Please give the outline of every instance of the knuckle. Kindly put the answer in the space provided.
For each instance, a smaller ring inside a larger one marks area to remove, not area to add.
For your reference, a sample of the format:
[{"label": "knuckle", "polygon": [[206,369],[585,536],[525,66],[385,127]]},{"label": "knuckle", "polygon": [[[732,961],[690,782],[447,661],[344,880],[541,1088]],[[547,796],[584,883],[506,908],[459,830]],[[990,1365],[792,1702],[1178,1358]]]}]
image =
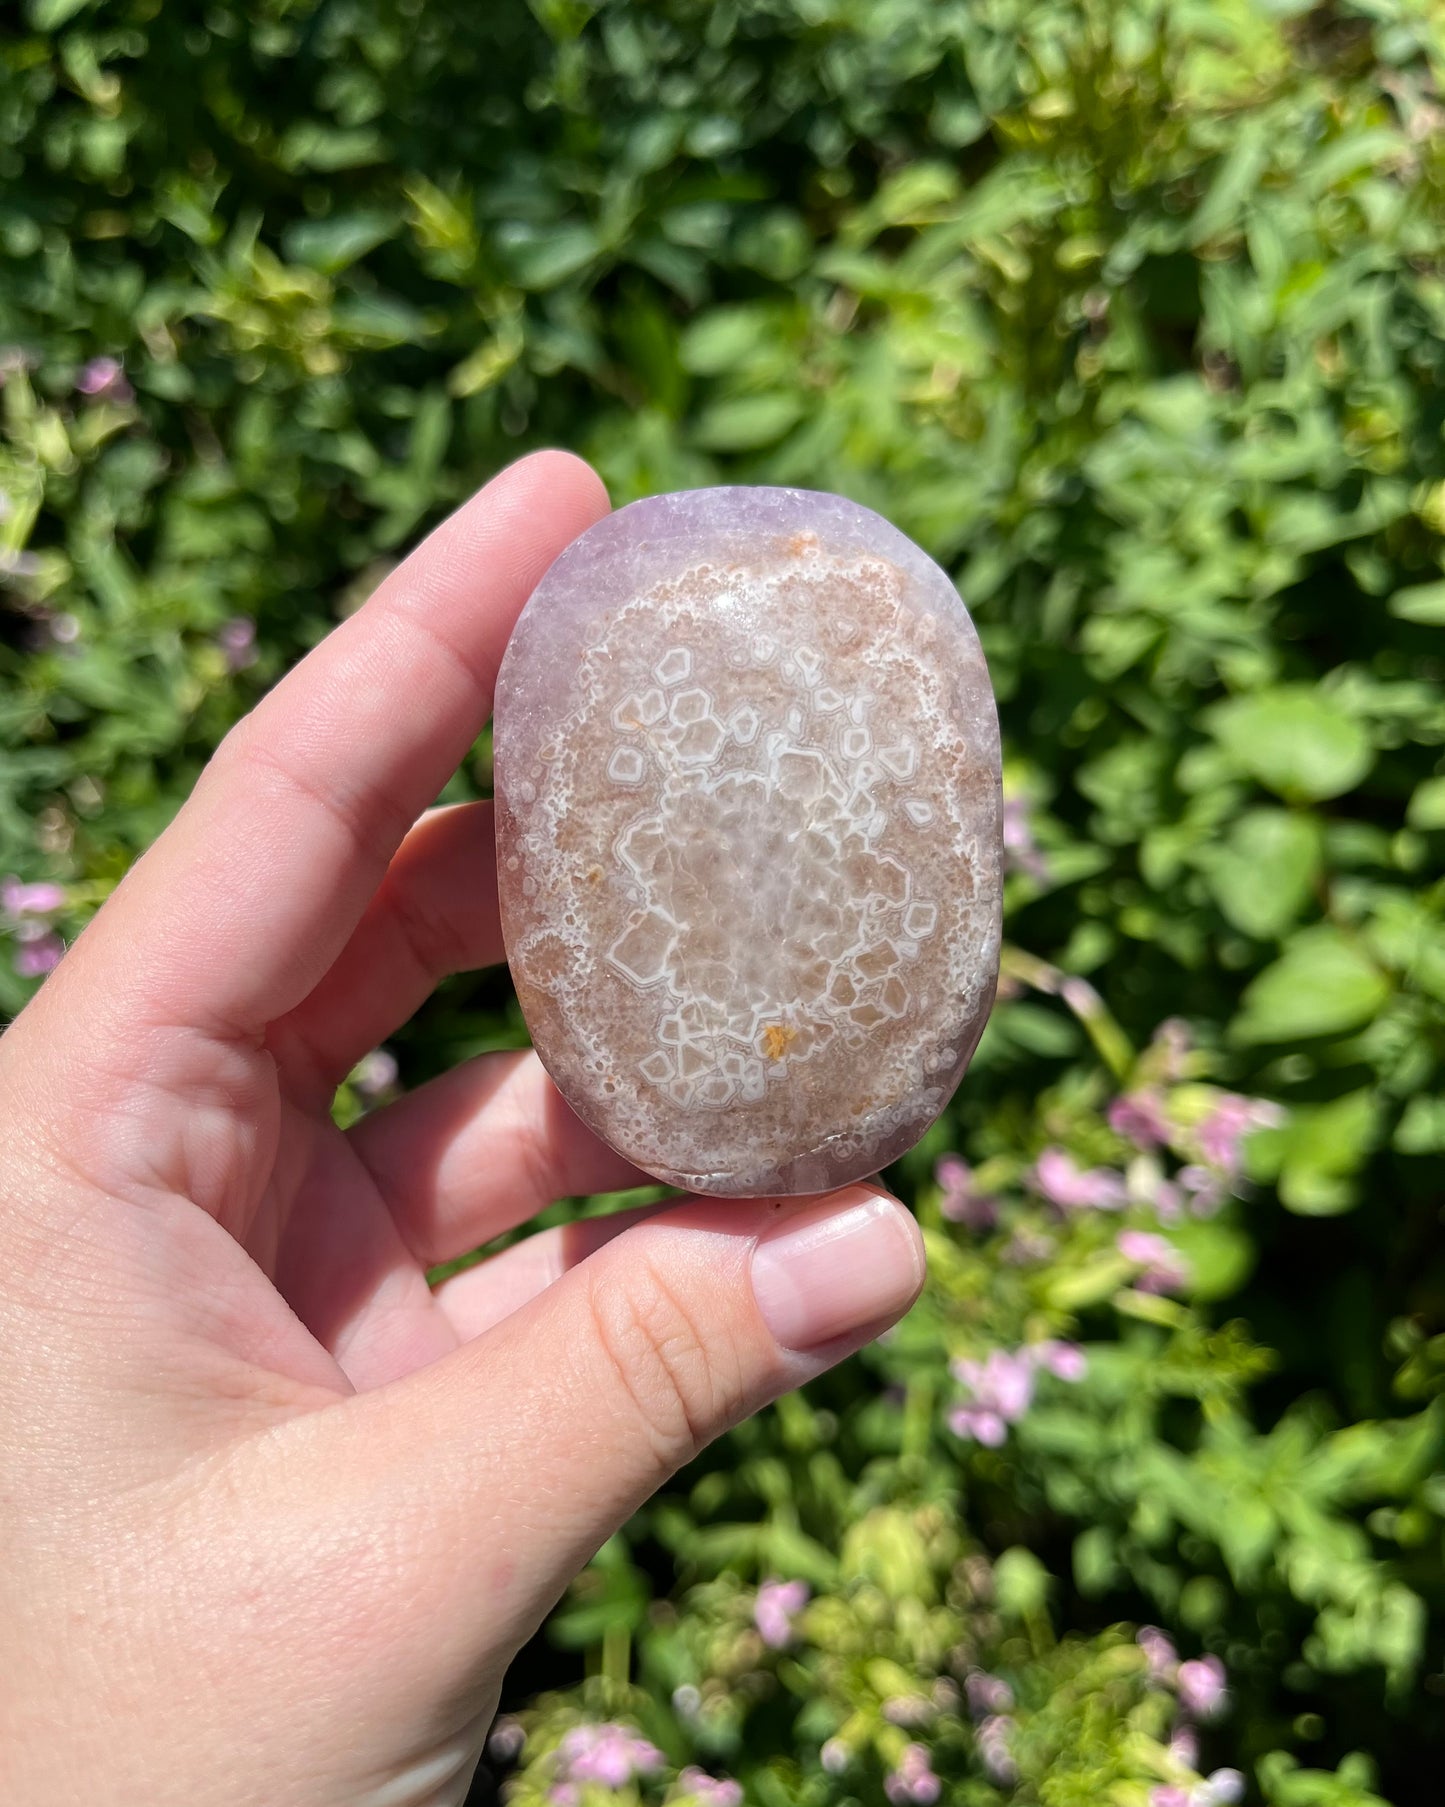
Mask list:
[{"label": "knuckle", "polygon": [[734,1419],[742,1397],[740,1352],[722,1327],[710,1326],[680,1298],[651,1261],[642,1260],[621,1276],[609,1274],[592,1282],[589,1301],[597,1347],[621,1389],[622,1408],[648,1440],[660,1465],[670,1470],[682,1466]]}]

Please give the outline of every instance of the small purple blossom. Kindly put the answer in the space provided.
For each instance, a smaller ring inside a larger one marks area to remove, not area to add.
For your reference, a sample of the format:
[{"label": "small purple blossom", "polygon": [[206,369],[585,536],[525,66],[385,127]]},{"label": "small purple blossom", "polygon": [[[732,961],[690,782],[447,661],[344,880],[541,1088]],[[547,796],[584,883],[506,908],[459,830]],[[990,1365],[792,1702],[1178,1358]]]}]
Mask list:
[{"label": "small purple blossom", "polygon": [[1016,795],[1005,798],[1002,811],[1002,839],[1006,865],[1010,870],[1023,873],[1042,883],[1048,882],[1051,867],[1034,839],[1028,803],[1024,798]]},{"label": "small purple blossom", "polygon": [[1127,1203],[1127,1192],[1122,1176],[1108,1169],[1081,1170],[1067,1153],[1051,1146],[1040,1154],[1033,1170],[1032,1179],[1037,1190],[1062,1211],[1089,1210],[1119,1210]]},{"label": "small purple blossom", "polygon": [[1125,1230],[1116,1239],[1116,1246],[1120,1254],[1139,1269],[1133,1281],[1137,1291],[1159,1295],[1179,1292],[1189,1284],[1191,1272],[1188,1262],[1172,1243],[1165,1238],[1151,1232],[1136,1230]]},{"label": "small purple blossom", "polygon": [[[1199,1758],[1199,1743],[1197,1734],[1192,1726],[1182,1725],[1173,1730],[1167,1749],[1169,1754],[1176,1762],[1189,1769],[1197,1769]],[[1173,1665],[1171,1656],[1171,1670]]]},{"label": "small purple blossom", "polygon": [[1180,1017],[1166,1019],[1158,1028],[1152,1039],[1152,1048],[1166,1082],[1173,1083],[1185,1077],[1188,1063],[1187,1058],[1194,1046],[1193,1034],[1188,1024]]},{"label": "small purple blossom", "polygon": [[53,970],[59,963],[65,952],[64,943],[54,931],[44,931],[38,937],[22,940],[13,955],[12,966],[17,975],[28,979],[41,977]]},{"label": "small purple blossom", "polygon": [[774,1649],[786,1648],[794,1639],[794,1619],[812,1595],[808,1584],[800,1580],[769,1579],[760,1585],[754,1603],[754,1623],[765,1644]]},{"label": "small purple blossom", "polygon": [[678,1788],[684,1796],[699,1803],[699,1807],[741,1807],[743,1792],[739,1782],[730,1778],[717,1778],[695,1766],[688,1766],[681,1771],[677,1779]]},{"label": "small purple blossom", "polygon": [[367,1102],[376,1099],[394,1087],[398,1078],[398,1064],[394,1055],[384,1047],[378,1047],[363,1057],[350,1076],[352,1086]]},{"label": "small purple blossom", "polygon": [[495,1762],[512,1763],[520,1755],[525,1743],[525,1732],[516,1719],[505,1715],[496,1720],[487,1739],[487,1753]]},{"label": "small purple blossom", "polygon": [[1088,1362],[1084,1351],[1079,1345],[1064,1340],[1051,1339],[1028,1347],[1025,1351],[1037,1366],[1041,1367],[1059,1379],[1072,1383],[1080,1382],[1087,1374]]},{"label": "small purple blossom", "polygon": [[1230,1807],[1242,1799],[1245,1787],[1245,1778],[1239,1770],[1225,1767],[1213,1771],[1191,1795],[1191,1807]]},{"label": "small purple blossom", "polygon": [[950,1430],[961,1439],[974,1441],[985,1447],[998,1448],[1007,1440],[1008,1424],[997,1412],[965,1405],[954,1408],[949,1414],[948,1423]]},{"label": "small purple blossom", "polygon": [[983,1362],[959,1360],[951,1364],[954,1377],[970,1394],[950,1415],[949,1424],[956,1435],[995,1448],[1006,1440],[1008,1426],[1023,1418],[1033,1398],[1034,1368],[1030,1359],[995,1349]]},{"label": "small purple blossom", "polygon": [[1118,1134],[1145,1150],[1166,1144],[1174,1131],[1165,1110],[1163,1096],[1153,1087],[1124,1094],[1112,1101],[1108,1111],[1108,1124]]},{"label": "small purple blossom", "polygon": [[559,1770],[558,1783],[563,1786],[592,1782],[615,1790],[624,1786],[636,1776],[650,1773],[662,1766],[662,1753],[633,1729],[615,1723],[576,1726],[566,1733],[558,1749]]},{"label": "small purple blossom", "polygon": [[976,1669],[965,1677],[965,1693],[969,1709],[973,1717],[980,1719],[1009,1712],[1015,1704],[1013,1690],[1003,1678]]},{"label": "small purple blossom", "polygon": [[994,1199],[973,1190],[971,1167],[956,1154],[944,1154],[935,1165],[935,1179],[942,1192],[940,1210],[945,1219],[978,1231],[986,1231],[994,1227],[997,1221],[997,1211]]},{"label": "small purple blossom", "polygon": [[840,1775],[849,1767],[850,1753],[847,1746],[841,1739],[835,1737],[827,1740],[820,1748],[819,1760],[822,1767],[829,1775]]},{"label": "small purple blossom", "polygon": [[1189,1164],[1180,1169],[1177,1177],[1179,1185],[1186,1197],[1191,1214],[1199,1218],[1210,1218],[1217,1213],[1224,1200],[1225,1188],[1220,1176],[1207,1167],[1197,1164]]},{"label": "small purple blossom", "polygon": [[1191,1807],[1189,1792],[1183,1788],[1172,1784],[1162,1784],[1151,1789],[1148,1799],[1150,1807]]},{"label": "small purple blossom", "polygon": [[1010,1749],[1010,1739],[1015,1726],[1013,1720],[1005,1715],[993,1715],[983,1721],[977,1730],[977,1747],[983,1767],[992,1780],[1005,1785],[1017,1781],[1018,1771]]},{"label": "small purple blossom", "polygon": [[64,888],[57,884],[45,881],[26,883],[12,876],[0,881],[0,909],[12,917],[51,915],[65,906],[68,897]]},{"label": "small purple blossom", "polygon": [[112,356],[104,355],[90,360],[82,368],[75,381],[75,387],[78,392],[92,399],[113,401],[119,404],[128,403],[134,399],[134,391],[125,377],[120,362]]},{"label": "small purple blossom", "polygon": [[227,620],[217,632],[216,642],[224,656],[227,667],[233,673],[249,668],[256,661],[256,624],[250,617],[239,616]]},{"label": "small purple blossom", "polygon": [[1255,1129],[1277,1126],[1283,1120],[1283,1113],[1278,1105],[1262,1099],[1253,1099],[1224,1092],[1218,1097],[1210,1114],[1198,1127],[1197,1136],[1200,1151],[1205,1162],[1219,1170],[1231,1180],[1239,1176],[1243,1161],[1242,1145],[1245,1137]]},{"label": "small purple blossom", "polygon": [[1207,1655],[1180,1663],[1176,1678],[1176,1687],[1181,1710],[1191,1718],[1208,1721],[1218,1717],[1225,1709],[1228,1698],[1226,1668],[1217,1656]]},{"label": "small purple blossom", "polygon": [[1071,1011],[1080,1018],[1086,1020],[1100,1016],[1103,1011],[1103,1001],[1098,992],[1087,980],[1077,976],[1070,976],[1065,978],[1059,988],[1059,995]]},{"label": "small purple blossom", "polygon": [[1162,1630],[1153,1626],[1143,1626],[1137,1632],[1136,1641],[1146,1658],[1150,1681],[1164,1686],[1172,1681],[1177,1667],[1178,1655],[1174,1644]]},{"label": "small purple blossom", "polygon": [[941,1792],[940,1780],[933,1770],[928,1749],[920,1743],[914,1742],[907,1745],[897,1765],[885,1778],[884,1788],[887,1799],[897,1807],[929,1807],[938,1800]]},{"label": "small purple blossom", "polygon": [[1000,1252],[1000,1258],[1009,1265],[1026,1266],[1045,1260],[1054,1252],[1056,1245],[1055,1239],[1044,1232],[1035,1230],[1026,1225],[1020,1225],[1014,1231]]},{"label": "small purple blossom", "polygon": [[934,1703],[926,1696],[919,1694],[892,1696],[882,1703],[881,1711],[883,1718],[893,1724],[904,1727],[914,1727],[928,1723],[934,1715]]}]

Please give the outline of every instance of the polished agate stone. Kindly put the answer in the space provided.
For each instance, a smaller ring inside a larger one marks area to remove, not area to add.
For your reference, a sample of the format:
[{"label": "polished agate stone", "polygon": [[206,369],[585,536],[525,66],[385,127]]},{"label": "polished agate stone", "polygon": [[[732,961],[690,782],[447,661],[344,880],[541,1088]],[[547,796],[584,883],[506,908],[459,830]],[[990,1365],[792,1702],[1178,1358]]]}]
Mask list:
[{"label": "polished agate stone", "polygon": [[725,488],[658,496],[621,509],[583,534],[551,566],[521,615],[500,669],[494,731],[499,886],[504,934],[519,1000],[539,1055],[574,1111],[621,1154],[659,1179],[709,1195],[748,1196],[818,1192],[877,1171],[915,1143],[950,1098],[975,1048],[994,995],[1000,936],[1001,844],[998,727],[984,659],[968,613],[945,573],[882,517],[841,497],[779,488]]}]

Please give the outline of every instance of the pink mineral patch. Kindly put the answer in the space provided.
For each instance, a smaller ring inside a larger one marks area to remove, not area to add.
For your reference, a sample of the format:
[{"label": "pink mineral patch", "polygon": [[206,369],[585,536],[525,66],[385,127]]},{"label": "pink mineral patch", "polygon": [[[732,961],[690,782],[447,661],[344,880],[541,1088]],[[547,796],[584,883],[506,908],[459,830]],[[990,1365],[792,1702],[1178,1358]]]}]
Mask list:
[{"label": "pink mineral patch", "polygon": [[736,487],[659,496],[622,509],[584,533],[550,568],[519,619],[499,676],[495,722],[498,864],[504,934],[519,998],[538,1052],[569,1103],[590,1126],[641,1169],[695,1191],[727,1197],[818,1192],[877,1171],[921,1137],[957,1087],[989,1014],[998,967],[1002,851],[998,728],[986,666],[969,615],[944,571],[877,514],[834,495]]}]

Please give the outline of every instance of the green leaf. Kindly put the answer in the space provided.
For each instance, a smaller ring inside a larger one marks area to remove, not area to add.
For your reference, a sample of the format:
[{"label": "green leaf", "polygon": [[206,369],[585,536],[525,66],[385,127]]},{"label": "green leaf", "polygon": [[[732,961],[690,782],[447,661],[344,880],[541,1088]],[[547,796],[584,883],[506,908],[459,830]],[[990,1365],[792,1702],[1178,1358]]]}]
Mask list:
[{"label": "green leaf", "polygon": [[1251,1238],[1242,1231],[1217,1219],[1200,1222],[1185,1221],[1171,1226],[1168,1234],[1189,1264],[1191,1276],[1188,1292],[1191,1300],[1205,1303],[1228,1297],[1239,1291],[1249,1277],[1255,1263],[1255,1247]]},{"label": "green leaf", "polygon": [[376,210],[337,213],[323,220],[295,222],[282,237],[282,247],[288,261],[307,264],[328,274],[335,274],[348,267],[391,236],[398,225],[393,215]]},{"label": "green leaf", "polygon": [[1054,1581],[1045,1566],[1032,1551],[1022,1546],[1015,1546],[1002,1552],[994,1564],[993,1575],[996,1602],[1000,1612],[1008,1617],[1027,1618],[1040,1612],[1045,1608]]},{"label": "green leaf", "polygon": [[1394,1134],[1393,1145],[1399,1152],[1407,1154],[1429,1154],[1445,1152],[1445,1097],[1419,1095],[1409,1101]]},{"label": "green leaf", "polygon": [[1202,857],[1214,897],[1226,918],[1245,933],[1262,939],[1278,936],[1297,920],[1310,898],[1321,868],[1322,832],[1318,820],[1308,815],[1280,809],[1257,809],[1240,816],[1222,847],[1206,849]]},{"label": "green leaf", "polygon": [[715,452],[738,452],[756,450],[776,443],[799,422],[804,412],[803,399],[795,394],[776,392],[720,401],[705,410],[699,418],[693,436],[694,442],[702,449]]},{"label": "green leaf", "polygon": [[1395,592],[1388,605],[1391,613],[1401,619],[1425,625],[1445,625],[1445,579],[1427,584],[1409,587]]},{"label": "green leaf", "polygon": [[1359,1202],[1360,1192],[1354,1181],[1378,1139],[1381,1111],[1373,1091],[1364,1089],[1318,1107],[1295,1107],[1284,1130],[1279,1182],[1280,1198],[1287,1208],[1300,1215],[1319,1216],[1340,1214]]},{"label": "green leaf", "polygon": [[1428,779],[1416,788],[1407,807],[1406,819],[1411,827],[1427,831],[1445,828],[1445,776]]},{"label": "green leaf", "polygon": [[56,30],[80,12],[93,4],[93,0],[28,0],[27,17],[33,29],[43,32]]},{"label": "green leaf", "polygon": [[1336,796],[1354,788],[1371,768],[1373,754],[1362,725],[1323,693],[1301,686],[1283,686],[1230,700],[1216,707],[1208,717],[1209,730],[1240,766],[1268,788],[1289,800],[1319,800]]},{"label": "green leaf", "polygon": [[1369,1022],[1390,995],[1390,982],[1355,942],[1330,925],[1323,925],[1298,932],[1287,945],[1284,954],[1253,981],[1244,994],[1244,1007],[1230,1028],[1233,1039],[1244,1044],[1284,1042],[1348,1032]]},{"label": "green leaf", "polygon": [[543,236],[512,246],[509,254],[512,271],[517,281],[523,288],[533,291],[543,291],[554,288],[583,269],[599,254],[600,246],[596,233],[589,224],[574,223],[553,228]]}]

